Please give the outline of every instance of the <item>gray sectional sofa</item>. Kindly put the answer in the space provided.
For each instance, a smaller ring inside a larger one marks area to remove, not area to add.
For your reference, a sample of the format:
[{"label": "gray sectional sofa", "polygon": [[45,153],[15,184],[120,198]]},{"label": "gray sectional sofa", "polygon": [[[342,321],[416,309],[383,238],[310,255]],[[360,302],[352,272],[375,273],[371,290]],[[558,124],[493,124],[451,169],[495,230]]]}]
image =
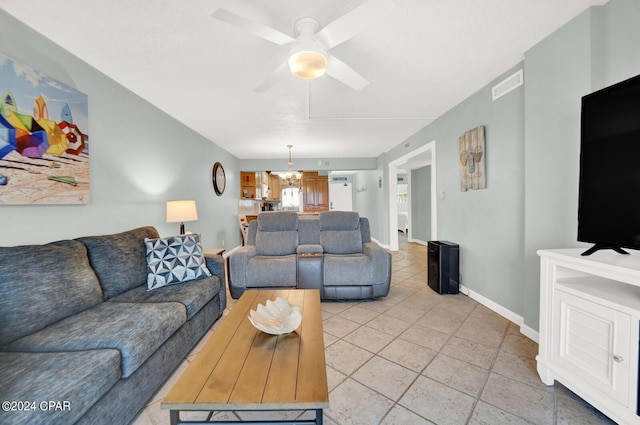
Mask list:
[{"label": "gray sectional sofa", "polygon": [[335,211],[324,212],[317,215],[300,215],[294,212],[262,212],[258,218],[250,223],[245,246],[232,252],[229,256],[229,287],[232,298],[238,298],[246,289],[285,288],[318,289],[324,300],[378,298],[388,295],[391,276],[391,255],[371,240],[368,218],[360,217],[357,212]]},{"label": "gray sectional sofa", "polygon": [[16,401],[0,412],[0,424],[126,424],[132,420],[222,313],[226,305],[223,262],[220,256],[206,257],[206,265],[212,276],[147,291],[147,263],[145,238],[159,238],[154,227],[142,227],[118,234],[87,237],[39,245],[0,248],[0,401]]}]

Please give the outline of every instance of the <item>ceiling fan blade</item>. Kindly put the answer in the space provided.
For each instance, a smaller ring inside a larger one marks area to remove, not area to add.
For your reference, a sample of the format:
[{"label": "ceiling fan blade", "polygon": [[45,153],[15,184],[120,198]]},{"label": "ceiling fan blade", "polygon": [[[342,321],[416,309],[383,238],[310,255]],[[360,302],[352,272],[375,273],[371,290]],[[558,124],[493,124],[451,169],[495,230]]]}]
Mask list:
[{"label": "ceiling fan blade", "polygon": [[295,39],[283,33],[265,25],[257,23],[248,19],[233,13],[224,9],[217,9],[211,16],[219,20],[242,29],[250,33],[273,43],[280,45],[285,45],[295,41]]},{"label": "ceiling fan blade", "polygon": [[349,66],[331,54],[328,59],[328,63],[326,73],[327,74],[346,85],[354,89],[359,91],[365,88],[370,83],[367,80]]},{"label": "ceiling fan blade", "polygon": [[326,49],[330,49],[346,41],[378,21],[382,20],[388,13],[391,7],[391,2],[387,0],[371,0],[345,14],[328,24],[317,33],[317,37],[321,39]]},{"label": "ceiling fan blade", "polygon": [[270,73],[254,90],[254,91],[259,92],[265,92],[274,86],[282,79],[288,75],[289,71],[289,67],[287,62],[283,62],[280,66]]}]

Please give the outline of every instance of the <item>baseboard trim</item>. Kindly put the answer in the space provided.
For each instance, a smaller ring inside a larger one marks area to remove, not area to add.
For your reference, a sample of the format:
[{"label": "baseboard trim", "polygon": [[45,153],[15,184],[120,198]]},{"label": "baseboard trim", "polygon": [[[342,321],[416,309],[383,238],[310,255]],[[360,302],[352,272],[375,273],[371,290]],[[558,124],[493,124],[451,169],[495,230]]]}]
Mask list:
[{"label": "baseboard trim", "polygon": [[386,244],[383,244],[376,239],[375,238],[371,238],[372,242],[374,242],[376,243],[383,248],[387,250],[391,250],[390,246]]},{"label": "baseboard trim", "polygon": [[538,330],[536,331],[530,327],[524,324],[524,319],[523,317],[500,305],[478,293],[461,284],[460,287],[460,291],[471,298],[488,308],[519,326],[521,333],[534,341],[538,344],[539,338]]},{"label": "baseboard trim", "polygon": [[428,246],[428,242],[423,241],[418,239],[416,239],[410,238],[412,239],[408,239],[408,242],[419,244],[424,246]]}]

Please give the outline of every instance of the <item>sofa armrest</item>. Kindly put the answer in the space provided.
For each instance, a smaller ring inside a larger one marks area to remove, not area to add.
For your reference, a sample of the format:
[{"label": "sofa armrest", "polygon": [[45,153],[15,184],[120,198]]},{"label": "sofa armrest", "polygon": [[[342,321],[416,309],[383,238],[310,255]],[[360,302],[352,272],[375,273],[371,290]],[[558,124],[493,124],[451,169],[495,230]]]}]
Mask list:
[{"label": "sofa armrest", "polygon": [[391,255],[386,250],[375,243],[372,242],[363,244],[363,253],[372,259],[373,267],[373,272],[374,284],[386,283],[390,281],[391,273]]},{"label": "sofa armrest", "polygon": [[246,245],[232,252],[229,256],[229,286],[235,286],[246,287],[247,279],[247,269],[249,260],[253,257],[257,255],[257,250],[255,245]]},{"label": "sofa armrest", "polygon": [[323,253],[323,249],[322,245],[318,244],[301,244],[303,245],[298,245],[296,252],[298,254],[319,253]]},{"label": "sofa armrest", "polygon": [[224,258],[220,255],[209,255],[205,254],[204,256],[208,270],[210,271],[212,275],[218,276],[223,283],[224,281]]}]

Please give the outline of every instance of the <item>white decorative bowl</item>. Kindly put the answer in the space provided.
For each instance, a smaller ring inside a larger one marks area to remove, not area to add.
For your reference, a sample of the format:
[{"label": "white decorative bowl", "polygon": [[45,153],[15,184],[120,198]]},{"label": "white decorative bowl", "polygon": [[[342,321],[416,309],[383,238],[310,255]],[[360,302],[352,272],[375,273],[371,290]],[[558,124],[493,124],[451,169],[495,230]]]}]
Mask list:
[{"label": "white decorative bowl", "polygon": [[266,333],[274,335],[280,335],[292,332],[300,326],[302,319],[302,312],[299,306],[295,305],[290,305],[288,301],[281,297],[277,297],[275,301],[267,300],[266,305],[258,304],[257,310],[251,310],[248,318],[254,327]]}]

